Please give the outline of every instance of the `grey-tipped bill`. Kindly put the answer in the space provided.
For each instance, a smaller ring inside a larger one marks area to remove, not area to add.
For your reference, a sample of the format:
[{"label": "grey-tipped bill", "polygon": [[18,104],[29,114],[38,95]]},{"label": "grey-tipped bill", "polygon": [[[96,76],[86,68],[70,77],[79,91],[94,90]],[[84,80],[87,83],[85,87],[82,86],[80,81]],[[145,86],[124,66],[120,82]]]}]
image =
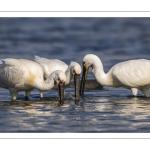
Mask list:
[{"label": "grey-tipped bill", "polygon": [[83,64],[83,70],[81,82],[80,89],[80,96],[83,97],[84,95],[84,89],[87,76],[88,72],[88,69],[90,68],[86,68]]},{"label": "grey-tipped bill", "polygon": [[60,82],[58,85],[58,99],[59,105],[63,105],[64,101],[64,92],[65,82]]},{"label": "grey-tipped bill", "polygon": [[75,91],[75,100],[80,100],[80,74],[75,74],[74,77]]}]

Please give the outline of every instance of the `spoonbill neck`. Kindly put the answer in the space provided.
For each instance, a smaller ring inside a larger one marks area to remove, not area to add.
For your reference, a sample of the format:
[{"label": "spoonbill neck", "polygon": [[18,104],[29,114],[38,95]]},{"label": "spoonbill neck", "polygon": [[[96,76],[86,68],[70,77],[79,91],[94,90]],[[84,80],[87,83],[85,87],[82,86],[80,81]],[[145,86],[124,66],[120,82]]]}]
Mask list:
[{"label": "spoonbill neck", "polygon": [[112,78],[109,72],[106,74],[104,71],[103,66],[101,62],[97,63],[95,63],[92,65],[93,67],[92,71],[95,77],[95,79],[96,79],[98,83],[104,86],[113,86]]},{"label": "spoonbill neck", "polygon": [[44,91],[51,90],[54,86],[54,79],[52,75],[51,75],[44,81],[43,79],[37,78],[34,83],[34,87],[38,89],[39,90]]}]

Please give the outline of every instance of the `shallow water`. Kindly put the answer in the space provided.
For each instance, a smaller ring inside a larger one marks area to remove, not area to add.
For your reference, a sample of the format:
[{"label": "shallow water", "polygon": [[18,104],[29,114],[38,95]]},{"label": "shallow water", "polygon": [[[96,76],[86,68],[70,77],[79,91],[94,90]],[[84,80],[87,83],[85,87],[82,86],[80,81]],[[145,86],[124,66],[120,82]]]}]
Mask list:
[{"label": "shallow water", "polygon": [[[35,54],[42,57],[53,58],[57,58],[63,60],[68,64],[72,61],[75,61],[81,64],[85,54],[89,53],[93,53],[99,56],[103,62],[105,73],[115,64],[127,60],[140,58],[149,59],[150,49],[150,18],[0,18],[0,58],[5,58],[9,57],[18,58],[24,58],[33,60]],[[33,90],[28,101],[24,100],[24,92],[20,92],[16,102],[11,101],[11,98],[7,89],[0,88],[0,132],[77,132],[81,133],[86,132],[123,132],[121,133],[130,132],[150,132],[150,98],[144,98],[140,92],[137,98],[133,98],[130,91],[122,88],[117,89],[105,87],[103,90],[91,90],[85,91],[85,97],[77,106],[73,99],[67,99],[62,107],[57,106],[57,91],[49,91],[44,94],[45,100],[40,100],[38,90]],[[74,97],[74,89],[70,88],[66,88],[66,92],[71,93]],[[88,73],[88,78],[92,79],[94,78],[91,72]]]}]

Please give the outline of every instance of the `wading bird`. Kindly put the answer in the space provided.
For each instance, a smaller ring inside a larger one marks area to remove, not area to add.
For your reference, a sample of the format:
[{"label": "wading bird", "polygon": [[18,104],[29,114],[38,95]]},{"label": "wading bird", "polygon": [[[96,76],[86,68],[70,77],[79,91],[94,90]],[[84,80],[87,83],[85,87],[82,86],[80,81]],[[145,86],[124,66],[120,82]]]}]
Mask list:
[{"label": "wading bird", "polygon": [[80,82],[81,66],[76,62],[71,62],[69,66],[65,63],[64,62],[57,59],[52,59],[42,58],[38,56],[37,57],[36,55],[34,60],[42,66],[43,66],[45,73],[45,79],[47,79],[47,78],[53,71],[58,70],[62,70],[66,75],[66,80],[65,85],[69,84],[73,76],[74,76],[75,90],[75,99],[78,100],[80,99],[79,89],[80,87]]},{"label": "wading bird", "polygon": [[[61,84],[65,82],[66,80],[66,76],[63,72],[63,71],[58,70],[52,73],[48,76],[46,80],[44,80],[44,70],[42,66],[35,62],[30,60],[24,59],[17,59],[7,58],[5,59],[1,59],[0,66],[0,86],[4,88],[9,89],[12,100],[16,100],[18,92],[21,91],[25,91],[26,95],[26,97],[28,97],[31,91],[35,88],[39,90],[41,92],[52,89],[56,84]],[[40,95],[41,99],[43,95],[41,93]]]},{"label": "wading bird", "polygon": [[81,84],[80,89],[80,93],[83,97],[84,93],[84,89],[85,83],[89,68],[91,67],[92,69],[92,71],[98,83],[104,86],[116,87],[123,87],[131,90],[134,97],[135,96],[136,96],[139,90],[143,93],[145,97],[149,97],[150,77],[150,61],[148,60],[143,59],[131,60],[119,63],[113,66],[108,72],[109,73],[105,73],[103,69],[103,65],[99,57],[93,54],[88,54],[84,56],[83,61],[83,71]]}]

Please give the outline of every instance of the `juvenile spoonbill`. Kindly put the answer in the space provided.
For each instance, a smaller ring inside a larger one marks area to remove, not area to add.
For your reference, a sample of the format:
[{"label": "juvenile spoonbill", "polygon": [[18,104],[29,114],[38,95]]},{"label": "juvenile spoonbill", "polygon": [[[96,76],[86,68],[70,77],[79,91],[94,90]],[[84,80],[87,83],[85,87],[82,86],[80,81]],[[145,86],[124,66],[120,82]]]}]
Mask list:
[{"label": "juvenile spoonbill", "polygon": [[62,97],[60,94],[64,94],[62,93],[60,93],[62,90],[60,89],[62,86],[62,82],[63,84],[66,80],[66,76],[63,71],[57,70],[59,71],[55,71],[48,76],[46,80],[44,80],[44,70],[42,66],[35,62],[30,60],[24,59],[19,59],[7,58],[5,59],[1,59],[0,66],[0,86],[4,88],[9,89],[12,100],[16,100],[17,96],[19,91],[25,91],[26,95],[26,97],[28,97],[31,91],[35,88],[39,90],[41,92],[52,89],[53,88],[55,84],[59,84],[60,87],[61,85],[59,92],[59,96]]},{"label": "juvenile spoonbill", "polygon": [[69,84],[73,76],[74,76],[75,90],[75,99],[78,100],[80,99],[79,89],[80,87],[80,82],[81,66],[76,62],[71,62],[69,66],[67,64],[60,60],[56,59],[52,59],[42,58],[38,56],[37,57],[36,55],[34,60],[42,66],[43,66],[45,73],[45,80],[53,71],[58,70],[62,70],[66,75],[66,80],[65,85]]},{"label": "juvenile spoonbill", "polygon": [[93,54],[88,54],[84,56],[83,61],[83,71],[81,84],[80,89],[80,93],[83,97],[84,93],[84,88],[88,71],[91,66],[92,70],[92,71],[98,83],[104,86],[116,87],[123,87],[131,90],[134,97],[135,96],[136,96],[139,90],[143,93],[145,97],[149,97],[150,77],[150,61],[145,59],[143,59],[131,60],[119,63],[115,65],[106,73],[104,72],[102,63],[99,57]]}]

